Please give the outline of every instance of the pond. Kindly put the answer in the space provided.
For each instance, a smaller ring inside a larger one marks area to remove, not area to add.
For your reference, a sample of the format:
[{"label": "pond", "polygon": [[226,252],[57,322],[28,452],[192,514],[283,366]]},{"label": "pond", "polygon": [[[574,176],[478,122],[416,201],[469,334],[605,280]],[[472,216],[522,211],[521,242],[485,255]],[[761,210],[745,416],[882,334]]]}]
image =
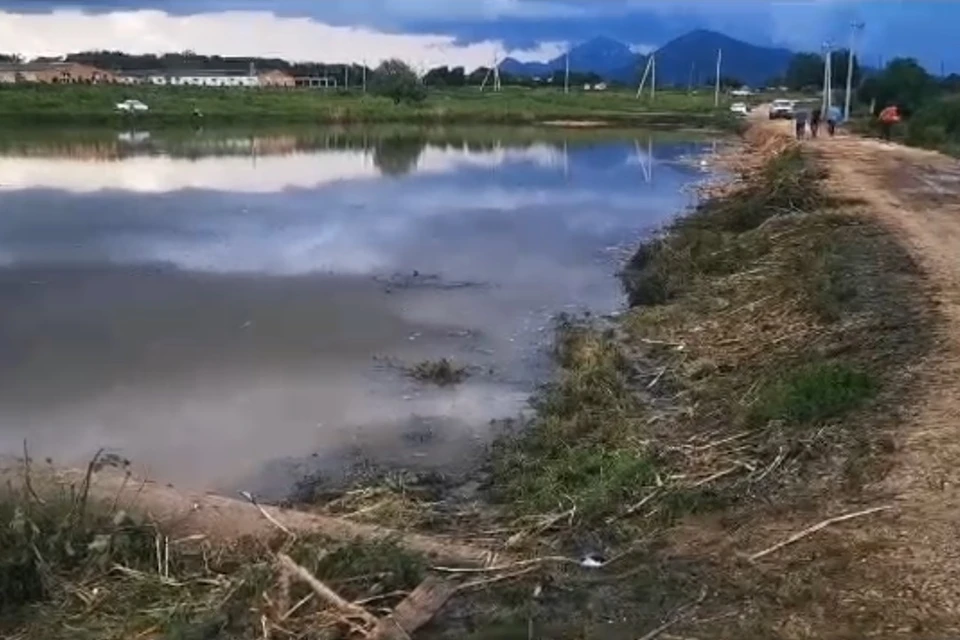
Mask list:
[{"label": "pond", "polygon": [[[339,475],[359,460],[416,468],[463,469],[489,444],[492,420],[518,416],[534,388],[550,376],[548,346],[558,313],[612,313],[624,304],[615,273],[631,245],[693,201],[686,187],[704,178],[704,170],[687,160],[709,150],[709,141],[639,132],[318,130],[285,132],[67,132],[0,141],[0,453],[18,453],[27,438],[33,456],[76,465],[102,446],[132,460],[137,469],[163,481],[209,490],[250,489],[269,496],[282,495],[303,474]],[[464,383],[441,388],[410,379],[403,368],[440,357],[470,368]]]}]

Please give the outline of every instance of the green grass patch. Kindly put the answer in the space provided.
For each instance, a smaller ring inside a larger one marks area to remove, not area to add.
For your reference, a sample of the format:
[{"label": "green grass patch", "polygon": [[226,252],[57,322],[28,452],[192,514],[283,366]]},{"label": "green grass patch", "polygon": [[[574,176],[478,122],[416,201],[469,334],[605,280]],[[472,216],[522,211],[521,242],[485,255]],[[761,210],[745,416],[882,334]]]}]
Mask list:
[{"label": "green grass patch", "polygon": [[494,484],[501,499],[523,512],[541,512],[576,506],[579,513],[586,521],[607,513],[651,481],[655,474],[656,462],[642,442],[642,407],[630,389],[628,361],[613,337],[583,326],[565,323],[557,330],[556,357],[562,368],[558,379],[545,387],[535,399],[536,418],[517,435],[500,439],[495,445],[494,466]]},{"label": "green grass patch", "polygon": [[790,373],[765,388],[749,416],[748,423],[758,426],[776,419],[797,426],[820,423],[841,417],[846,413],[859,407],[874,396],[878,386],[870,374],[843,363],[826,362],[806,365]]},{"label": "green grass patch", "polygon": [[[725,108],[715,109],[710,98],[679,92],[662,92],[654,103],[637,99],[631,91],[585,92],[575,91],[567,95],[555,89],[506,88],[502,93],[481,92],[475,87],[453,90],[431,90],[423,103],[401,102],[359,91],[338,91],[130,86],[36,85],[0,86],[0,121],[39,124],[122,125],[127,128],[172,124],[289,123],[364,123],[397,122],[416,124],[443,123],[528,124],[556,120],[588,120],[593,122],[731,128],[738,125]],[[116,113],[115,104],[127,99],[139,99],[150,107],[149,112],[133,115]],[[194,117],[195,110],[203,114],[202,118]]]},{"label": "green grass patch", "polygon": [[830,242],[815,247],[811,255],[797,256],[795,272],[799,283],[806,289],[805,297],[810,307],[823,322],[835,322],[840,318],[844,309],[856,298],[858,291],[855,277],[848,264],[842,248]]},{"label": "green grass patch", "polygon": [[767,253],[769,246],[763,237],[749,234],[775,216],[815,210],[825,203],[818,183],[822,176],[818,169],[810,164],[798,147],[793,147],[771,160],[757,176],[751,178],[741,189],[726,197],[706,201],[690,214],[679,219],[669,227],[663,235],[643,243],[623,270],[621,278],[632,306],[664,304],[689,289],[699,278],[737,272]]}]

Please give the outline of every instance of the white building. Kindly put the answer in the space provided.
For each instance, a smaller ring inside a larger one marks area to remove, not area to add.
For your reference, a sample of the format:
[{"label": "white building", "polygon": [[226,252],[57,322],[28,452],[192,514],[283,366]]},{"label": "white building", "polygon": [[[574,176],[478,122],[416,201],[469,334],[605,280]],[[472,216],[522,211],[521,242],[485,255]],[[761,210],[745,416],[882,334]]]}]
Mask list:
[{"label": "white building", "polygon": [[174,71],[152,71],[130,72],[122,74],[121,82],[128,84],[146,84],[160,86],[232,87],[261,87],[261,77],[254,72],[214,70],[176,70]]},{"label": "white building", "polygon": [[147,76],[147,82],[154,85],[173,86],[229,87],[260,87],[260,80],[259,76],[245,72],[213,71],[192,71],[159,73]]}]

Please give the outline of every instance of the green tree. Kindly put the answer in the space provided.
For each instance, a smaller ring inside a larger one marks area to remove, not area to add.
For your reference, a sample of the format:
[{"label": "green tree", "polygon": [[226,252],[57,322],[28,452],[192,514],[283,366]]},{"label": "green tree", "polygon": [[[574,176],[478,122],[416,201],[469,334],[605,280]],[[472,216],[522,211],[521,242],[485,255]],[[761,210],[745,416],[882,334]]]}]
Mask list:
[{"label": "green tree", "polygon": [[441,66],[429,70],[423,77],[423,83],[427,86],[438,86],[443,87],[449,85],[450,74],[450,70],[448,66]]},{"label": "green tree", "polygon": [[390,98],[397,104],[405,101],[415,103],[422,102],[426,97],[426,89],[420,79],[411,67],[399,59],[391,59],[383,62],[374,72],[371,89],[375,94]]},{"label": "green tree", "polygon": [[799,53],[792,57],[783,79],[784,85],[793,90],[799,90],[823,86],[824,58],[818,54],[812,53]]},{"label": "green tree", "polygon": [[939,94],[940,88],[937,82],[914,58],[899,58],[891,61],[881,73],[864,81],[859,90],[859,97],[862,102],[875,104],[878,110],[890,104],[897,104],[908,116]]},{"label": "green tree", "polygon": [[464,67],[457,67],[451,68],[447,66],[441,66],[429,70],[423,79],[423,83],[427,86],[450,87],[462,87],[466,82],[466,76]]},{"label": "green tree", "polygon": [[478,67],[467,76],[467,84],[472,86],[476,85],[479,86],[492,70],[488,67]]},{"label": "green tree", "polygon": [[459,66],[451,69],[447,77],[447,85],[453,87],[461,87],[466,85],[466,76],[465,67]]}]

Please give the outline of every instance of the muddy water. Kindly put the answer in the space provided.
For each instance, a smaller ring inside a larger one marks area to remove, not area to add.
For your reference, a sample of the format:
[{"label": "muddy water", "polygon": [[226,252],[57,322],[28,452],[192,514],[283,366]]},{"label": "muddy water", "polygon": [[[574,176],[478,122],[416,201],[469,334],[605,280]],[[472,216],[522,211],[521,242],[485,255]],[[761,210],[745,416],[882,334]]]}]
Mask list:
[{"label": "muddy water", "polygon": [[[517,415],[533,387],[549,373],[545,353],[553,317],[562,312],[611,312],[623,304],[614,273],[626,247],[691,201],[682,189],[704,175],[679,159],[702,151],[707,143],[605,134],[604,139],[525,136],[522,142],[496,132],[435,134],[363,131],[259,136],[200,133],[166,137],[143,133],[56,137],[5,146],[0,159],[0,453],[19,452],[26,437],[35,456],[75,464],[102,446],[127,457],[152,477],[204,489],[248,489],[279,496],[304,472],[334,477],[359,458],[387,464],[463,470],[490,438],[490,420]],[[470,366],[473,374],[464,385],[441,389],[417,384],[402,374],[402,365],[441,356]]]}]

